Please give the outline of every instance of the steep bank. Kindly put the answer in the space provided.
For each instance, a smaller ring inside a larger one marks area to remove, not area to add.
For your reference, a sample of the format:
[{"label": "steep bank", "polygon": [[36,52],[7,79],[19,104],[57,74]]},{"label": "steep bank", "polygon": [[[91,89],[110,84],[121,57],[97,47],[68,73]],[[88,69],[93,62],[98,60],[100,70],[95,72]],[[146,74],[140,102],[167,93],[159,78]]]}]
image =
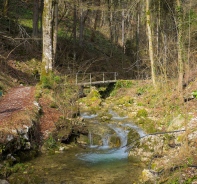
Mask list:
[{"label": "steep bank", "polygon": [[40,139],[40,127],[39,122],[40,112],[40,108],[38,104],[35,100],[34,94],[35,92],[35,87],[29,87],[19,86],[17,87],[11,88],[5,96],[1,97],[0,102],[0,166],[1,164],[0,171],[0,179],[6,178],[13,172],[11,167],[15,164],[28,160],[37,156],[38,154]]}]

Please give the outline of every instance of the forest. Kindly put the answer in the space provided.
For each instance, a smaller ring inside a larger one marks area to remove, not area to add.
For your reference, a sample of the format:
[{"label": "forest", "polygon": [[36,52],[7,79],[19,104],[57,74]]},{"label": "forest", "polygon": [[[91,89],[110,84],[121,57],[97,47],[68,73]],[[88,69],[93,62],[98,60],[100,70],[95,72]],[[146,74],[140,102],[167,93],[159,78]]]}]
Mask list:
[{"label": "forest", "polygon": [[[64,174],[59,173],[62,179],[44,177],[48,171],[43,173],[39,167],[39,161],[24,163],[37,157],[41,159],[44,169],[48,165],[43,160],[64,150],[69,151],[69,156],[73,158],[72,145],[74,141],[83,151],[90,148],[86,145],[95,143],[101,146],[103,140],[98,136],[106,136],[105,133],[114,132],[109,139],[110,149],[118,147],[126,147],[137,173],[124,182],[149,183],[195,183],[197,179],[196,145],[197,131],[196,124],[197,86],[197,0],[0,0],[0,126],[0,168],[0,184],[4,179],[12,183],[22,183],[22,179],[28,183],[44,183],[73,182],[80,183],[72,172],[65,176],[71,180],[63,180]],[[100,85],[87,88],[77,85],[78,76],[89,77],[101,74],[103,78],[110,72],[117,80],[114,85],[104,86]],[[123,117],[129,118],[148,135],[143,134],[136,138],[141,133],[131,130],[127,135],[127,143],[122,145],[122,138],[114,136],[120,126],[124,127],[127,132],[132,126],[118,122],[118,128],[111,121]],[[82,175],[91,183],[116,183],[116,177],[123,181],[121,177],[127,176],[113,168],[113,173],[119,173],[119,175],[110,177],[110,169],[102,176],[95,174],[95,178],[89,175],[86,178],[86,173],[80,165]],[[97,113],[102,128],[94,127],[87,119],[92,117]],[[25,133],[20,132],[24,124],[28,126],[27,139],[23,137]],[[15,114],[8,119],[4,119],[4,113],[11,113],[16,110]],[[14,98],[21,100],[18,107],[14,107]],[[28,109],[30,101],[39,108]],[[62,161],[54,157],[46,161],[54,165],[53,160]],[[10,141],[4,137],[9,136],[11,131],[14,138]],[[138,140],[133,146],[131,151],[130,146],[132,139]],[[33,119],[33,126],[26,123],[27,119]],[[8,109],[5,104],[7,99],[11,99]],[[47,155],[44,159],[39,157],[40,152]],[[24,172],[28,173],[26,180],[22,176]],[[129,163],[123,167],[131,169]],[[18,135],[13,134],[13,126]],[[106,125],[112,129],[106,131]],[[9,155],[13,156],[15,160],[10,159]],[[29,166],[37,168],[33,171]],[[9,96],[16,94],[13,99]],[[75,167],[71,163],[70,168]],[[26,149],[30,150],[28,155]],[[140,163],[137,161],[140,156]]]},{"label": "forest", "polygon": [[169,79],[177,79],[178,83],[178,88],[182,91],[182,85],[191,80],[191,76],[195,71],[195,64],[196,54],[195,50],[196,36],[196,5],[195,1],[167,1],[150,0],[144,1],[136,0],[122,1],[118,0],[72,1],[65,1],[63,0],[46,2],[37,0],[33,1],[16,1],[2,0],[1,29],[1,38],[2,42],[1,59],[7,59],[19,50],[23,50],[22,54],[37,58],[45,62],[48,69],[56,67],[62,68],[65,73],[73,73],[91,71],[115,71],[120,74],[120,78],[135,79],[152,79],[153,85],[159,80],[166,81]]}]

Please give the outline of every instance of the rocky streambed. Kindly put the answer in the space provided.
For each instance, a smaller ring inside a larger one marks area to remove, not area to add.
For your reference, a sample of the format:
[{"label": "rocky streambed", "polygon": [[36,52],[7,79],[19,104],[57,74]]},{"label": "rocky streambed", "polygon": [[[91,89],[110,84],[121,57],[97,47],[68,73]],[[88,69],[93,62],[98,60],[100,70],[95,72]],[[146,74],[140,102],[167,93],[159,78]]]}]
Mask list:
[{"label": "rocky streambed", "polygon": [[[173,175],[177,170],[183,182],[188,180],[188,175],[184,172],[189,172],[193,182],[197,174],[195,169],[196,165],[195,161],[196,155],[195,149],[196,145],[195,139],[197,136],[195,126],[196,118],[190,119],[186,126],[185,119],[181,116],[175,117],[171,122],[169,126],[164,129],[156,122],[154,117],[150,117],[146,109],[134,103],[134,99],[126,98],[122,101],[118,99],[118,103],[112,99],[103,101],[99,98],[92,97],[90,92],[91,99],[91,103],[86,99],[82,99],[86,101],[79,102],[81,112],[80,117],[69,120],[61,120],[55,127],[59,129],[55,134],[47,139],[41,150],[41,154],[36,158],[27,163],[18,163],[12,169],[12,175],[5,175],[11,183],[71,183],[115,183],[141,183],[148,182],[152,183],[173,180]],[[179,171],[183,168],[183,172]]]},{"label": "rocky streambed", "polygon": [[134,139],[134,134],[130,134],[130,132],[135,133],[135,138],[146,135],[143,131],[132,123],[127,117],[121,117],[111,112],[111,119],[107,122],[100,122],[101,118],[94,115],[86,113],[82,114],[83,122],[83,126],[87,128],[88,135],[83,131],[78,130],[78,134],[75,138],[75,144],[72,143],[59,145],[55,150],[41,154],[40,156],[29,162],[23,164],[24,170],[20,168],[17,173],[13,174],[8,178],[11,183],[20,183],[24,182],[31,183],[73,183],[80,184],[93,183],[97,184],[102,183],[133,183],[138,180],[138,177],[142,171],[142,166],[139,161],[128,157],[128,153],[126,150],[128,141]]}]

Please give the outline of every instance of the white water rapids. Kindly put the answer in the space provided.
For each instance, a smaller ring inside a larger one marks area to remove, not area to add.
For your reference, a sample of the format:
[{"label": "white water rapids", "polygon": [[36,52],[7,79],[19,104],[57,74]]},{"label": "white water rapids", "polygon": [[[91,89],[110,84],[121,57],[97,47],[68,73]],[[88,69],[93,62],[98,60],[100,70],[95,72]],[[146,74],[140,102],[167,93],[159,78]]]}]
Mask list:
[{"label": "white water rapids", "polygon": [[[114,112],[110,110],[111,111],[109,111],[112,116],[112,122],[107,123],[106,125],[116,133],[120,140],[120,146],[116,148],[110,148],[109,143],[110,134],[104,134],[102,138],[102,146],[96,145],[93,144],[92,138],[92,134],[93,133],[89,132],[89,141],[90,145],[88,146],[92,149],[90,151],[86,153],[82,153],[77,155],[79,159],[89,162],[93,163],[104,162],[109,162],[128,158],[128,152],[126,151],[127,147],[126,146],[127,144],[128,134],[130,130],[128,129],[133,129],[138,133],[140,137],[142,137],[146,134],[141,129],[132,123],[128,120],[127,122],[127,117],[121,117],[119,116]],[[90,119],[92,120],[97,117],[96,115],[92,115],[82,114],[82,117],[87,120]]]}]

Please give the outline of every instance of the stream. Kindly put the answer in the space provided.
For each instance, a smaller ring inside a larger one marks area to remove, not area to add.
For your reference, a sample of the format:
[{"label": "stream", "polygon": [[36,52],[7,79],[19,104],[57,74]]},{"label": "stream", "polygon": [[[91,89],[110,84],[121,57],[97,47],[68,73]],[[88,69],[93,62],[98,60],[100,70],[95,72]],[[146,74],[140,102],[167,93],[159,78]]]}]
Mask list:
[{"label": "stream", "polygon": [[[128,134],[131,129],[135,130],[139,134],[140,138],[146,134],[139,128],[130,122],[127,117],[121,117],[111,110],[112,120],[105,125],[107,130],[102,134],[102,138],[99,143],[94,141],[95,131],[95,127],[103,126],[97,119],[97,115],[89,115],[85,113],[81,116],[87,121],[94,125],[94,132],[89,131],[88,140],[89,144],[86,149],[73,146],[73,148],[53,154],[43,154],[27,163],[24,164],[24,172],[21,171],[12,175],[10,179],[11,183],[22,184],[22,183],[41,184],[128,184],[137,182],[142,169],[138,161],[135,160],[128,157],[128,153],[126,149]],[[118,146],[111,145],[111,141],[114,136]]]}]

